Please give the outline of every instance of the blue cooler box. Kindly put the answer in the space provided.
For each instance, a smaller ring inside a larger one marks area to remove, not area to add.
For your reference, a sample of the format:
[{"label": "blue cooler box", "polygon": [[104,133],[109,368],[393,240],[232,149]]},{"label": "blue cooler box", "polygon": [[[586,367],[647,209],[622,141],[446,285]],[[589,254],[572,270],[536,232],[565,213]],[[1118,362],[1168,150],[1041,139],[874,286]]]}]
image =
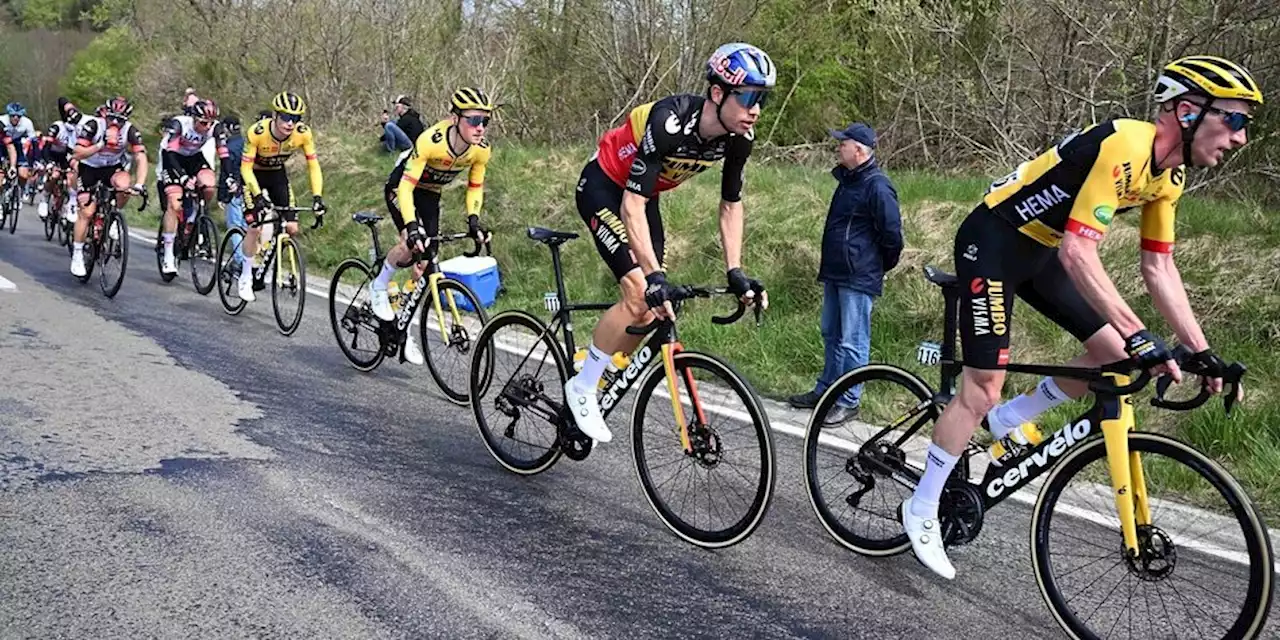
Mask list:
[{"label": "blue cooler box", "polygon": [[[473,291],[483,306],[490,307],[495,304],[500,282],[496,259],[489,256],[479,256],[473,257],[457,256],[440,263],[440,269],[446,276],[464,284]],[[469,311],[475,311],[466,299],[460,297],[457,301],[458,306]]]}]

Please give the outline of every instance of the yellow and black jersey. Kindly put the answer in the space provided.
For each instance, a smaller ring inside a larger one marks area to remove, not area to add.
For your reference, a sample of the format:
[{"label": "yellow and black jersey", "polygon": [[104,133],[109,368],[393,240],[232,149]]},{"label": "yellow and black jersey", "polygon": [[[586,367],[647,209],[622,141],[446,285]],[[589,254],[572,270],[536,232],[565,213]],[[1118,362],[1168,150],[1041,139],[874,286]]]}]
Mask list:
[{"label": "yellow and black jersey", "polygon": [[1019,166],[1015,172],[991,185],[983,201],[989,209],[1041,244],[1051,247],[1058,246],[1064,233],[1069,232],[1097,240],[1101,239],[1116,213],[1141,206],[1140,234],[1144,251],[1171,252],[1174,242],[1174,223],[1176,204],[1183,190],[1186,170],[1181,166],[1158,172],[1153,155],[1155,124],[1127,119],[1118,119],[1098,124],[1070,136],[1036,158]]},{"label": "yellow and black jersey", "polygon": [[466,197],[466,210],[468,214],[479,214],[483,203],[483,186],[487,165],[491,156],[491,150],[487,141],[468,146],[461,154],[455,154],[449,143],[449,130],[454,126],[450,120],[442,120],[426,130],[418,137],[410,154],[400,164],[392,174],[400,173],[396,196],[405,223],[416,219],[413,194],[414,188],[438,193],[444,185],[448,184],[464,171],[468,171],[468,181]]},{"label": "yellow and black jersey", "polygon": [[706,170],[721,159],[725,161],[721,185],[722,199],[733,202],[740,201],[744,167],[753,147],[754,131],[742,136],[729,133],[709,140],[702,139],[697,130],[705,97],[689,94],[679,94],[633,108],[624,124],[605,133],[600,140],[595,159],[607,176],[618,185],[637,194],[651,198],[658,193],[674,188],[691,177]]},{"label": "yellow and black jersey", "polygon": [[316,149],[312,129],[305,123],[297,123],[290,135],[283,139],[277,138],[272,131],[271,119],[267,118],[256,123],[247,130],[245,143],[241,163],[241,177],[250,196],[257,196],[261,189],[254,171],[272,171],[284,169],[284,164],[295,151],[301,149],[307,162],[312,193],[317,196],[322,195],[323,179],[316,153]]}]

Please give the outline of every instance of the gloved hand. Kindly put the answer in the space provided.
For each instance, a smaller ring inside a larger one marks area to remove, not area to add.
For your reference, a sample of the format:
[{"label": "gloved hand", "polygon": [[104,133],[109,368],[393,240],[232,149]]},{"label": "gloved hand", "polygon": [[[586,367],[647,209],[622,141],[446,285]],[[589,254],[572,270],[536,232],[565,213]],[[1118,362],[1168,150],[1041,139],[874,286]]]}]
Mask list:
[{"label": "gloved hand", "polygon": [[468,231],[469,236],[483,242],[487,241],[488,229],[481,223],[478,215],[474,214],[470,214],[467,219]]},{"label": "gloved hand", "polygon": [[674,310],[670,301],[675,287],[666,281],[665,272],[661,271],[656,271],[646,275],[645,303],[648,307],[655,310],[661,318],[674,318]]},{"label": "gloved hand", "polygon": [[428,240],[425,231],[417,220],[412,220],[405,225],[406,241],[409,248],[416,256],[425,253],[426,244]]},{"label": "gloved hand", "polygon": [[315,195],[313,198],[313,212],[315,215],[315,222],[311,228],[314,229],[318,229],[324,226],[324,215],[327,210],[321,196]]}]

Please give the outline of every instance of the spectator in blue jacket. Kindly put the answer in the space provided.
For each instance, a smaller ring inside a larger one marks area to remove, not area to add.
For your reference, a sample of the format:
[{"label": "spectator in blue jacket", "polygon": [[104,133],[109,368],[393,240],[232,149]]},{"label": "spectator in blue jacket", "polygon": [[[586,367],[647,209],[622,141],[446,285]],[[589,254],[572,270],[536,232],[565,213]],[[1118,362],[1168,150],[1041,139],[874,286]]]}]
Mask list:
[{"label": "spectator in blue jacket", "polygon": [[[881,295],[885,273],[897,265],[904,245],[897,193],[890,180],[877,165],[874,155],[877,140],[875,131],[865,123],[854,123],[845,129],[830,132],[839,142],[839,164],[831,171],[837,183],[826,220],[822,243],[818,280],[824,284],[821,330],[824,341],[824,367],[813,391],[789,397],[789,403],[796,408],[809,409],[815,407],[823,392],[845,373],[868,362],[870,347],[871,313],[874,299]],[[838,425],[857,416],[861,390],[860,384],[842,396],[825,421],[826,426]]]},{"label": "spectator in blue jacket", "polygon": [[[245,143],[239,118],[233,115],[228,115],[222,120],[223,133],[229,156],[220,162],[220,174],[217,193],[218,200],[225,208],[227,228],[236,227],[245,228],[243,192],[240,175],[240,165]],[[238,276],[243,258],[242,251],[238,245],[229,265],[233,274]]]}]

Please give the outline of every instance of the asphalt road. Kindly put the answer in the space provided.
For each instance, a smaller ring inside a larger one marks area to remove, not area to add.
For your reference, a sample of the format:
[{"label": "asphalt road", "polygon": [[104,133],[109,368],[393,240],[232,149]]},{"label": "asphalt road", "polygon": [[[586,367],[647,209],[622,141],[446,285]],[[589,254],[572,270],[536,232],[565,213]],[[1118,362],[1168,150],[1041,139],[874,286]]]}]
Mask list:
[{"label": "asphalt road", "polygon": [[171,284],[161,284],[148,246],[135,242],[126,281],[113,301],[69,275],[67,251],[43,240],[33,209],[25,210],[17,235],[0,234],[0,275],[17,287],[0,295],[0,637],[601,638],[1029,638],[1061,635],[1038,593],[1028,557],[1028,508],[1011,501],[987,517],[983,538],[952,553],[960,573],[953,583],[934,577],[908,554],[886,559],[859,558],[833,543],[815,519],[800,477],[800,440],[779,433],[777,495],[757,534],[736,547],[711,553],[680,542],[656,519],[640,491],[624,439],[600,447],[583,463],[568,461],[533,479],[507,474],[484,450],[468,410],[443,401],[425,370],[388,362],[370,375],[351,370],[334,344],[324,298],[310,296],[301,329],[289,339],[277,334],[267,298],[235,317],[224,315],[215,295],[196,295],[185,273]]}]

